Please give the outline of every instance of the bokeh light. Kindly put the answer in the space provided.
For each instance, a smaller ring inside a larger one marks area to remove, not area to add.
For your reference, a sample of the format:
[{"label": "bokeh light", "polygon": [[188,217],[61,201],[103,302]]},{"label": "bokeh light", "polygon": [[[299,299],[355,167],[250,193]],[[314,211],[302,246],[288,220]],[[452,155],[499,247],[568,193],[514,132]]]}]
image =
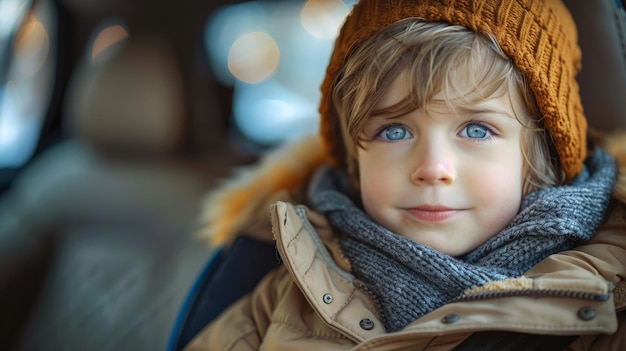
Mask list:
[{"label": "bokeh light", "polygon": [[44,26],[35,15],[31,14],[16,36],[14,48],[14,54],[17,59],[16,61],[19,71],[26,77],[30,77],[36,74],[41,68],[46,61],[49,51],[50,44],[48,34]]},{"label": "bokeh light", "polygon": [[[0,83],[0,167],[14,168],[23,165],[33,154],[37,146],[40,134],[50,103],[53,92],[56,60],[57,25],[56,8],[53,2],[45,1],[34,2],[33,8],[28,7],[23,15],[22,20],[15,20],[16,28],[11,32],[14,36],[10,46],[6,46],[7,52],[4,81]],[[23,9],[31,1],[18,2],[10,0],[18,8]],[[6,15],[2,13],[1,18]]]},{"label": "bokeh light", "polygon": [[343,21],[348,12],[348,7],[340,0],[308,0],[303,7],[301,13],[301,22],[303,27],[313,36],[319,39],[330,40],[336,37],[338,29]]},{"label": "bokeh light", "polygon": [[13,145],[19,134],[19,124],[16,120],[19,115],[16,106],[24,101],[19,101],[20,97],[16,91],[15,83],[12,81],[8,81],[4,87],[0,88],[0,97],[3,97],[3,103],[0,103],[0,123],[0,150],[7,145]]},{"label": "bokeh light", "polygon": [[336,35],[345,17],[356,0],[285,0],[281,1],[248,1],[220,8],[207,22],[205,42],[209,60],[217,78],[225,85],[233,87],[233,111],[234,125],[245,139],[261,145],[273,145],[308,134],[317,133],[319,124],[318,107],[320,96],[320,87]]},{"label": "bokeh light", "polygon": [[242,133],[255,142],[265,145],[272,145],[283,141],[297,138],[303,135],[316,132],[318,126],[318,122],[315,104],[305,97],[295,93],[273,80],[267,80],[257,85],[240,85],[235,92],[234,117],[236,123]]},{"label": "bokeh light", "polygon": [[97,33],[92,45],[91,52],[91,58],[93,62],[108,48],[124,39],[128,38],[129,34],[128,31],[121,25],[117,24],[115,25],[111,25],[103,29]]},{"label": "bokeh light", "polygon": [[278,66],[280,59],[280,52],[278,46],[273,38],[268,34],[264,32],[252,32],[243,35],[236,39],[229,51],[228,58],[228,67],[230,71],[235,77],[244,82],[251,84],[258,83],[272,76]]},{"label": "bokeh light", "polygon": [[25,0],[0,0],[0,39],[3,37],[8,37],[14,30],[28,12],[28,8],[30,7],[31,1]]}]

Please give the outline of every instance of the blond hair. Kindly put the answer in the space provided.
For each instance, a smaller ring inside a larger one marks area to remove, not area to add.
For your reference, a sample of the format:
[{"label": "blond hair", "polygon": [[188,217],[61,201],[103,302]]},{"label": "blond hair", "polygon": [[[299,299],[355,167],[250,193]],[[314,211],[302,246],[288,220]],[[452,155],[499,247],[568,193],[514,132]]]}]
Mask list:
[{"label": "blond hair", "polygon": [[[560,183],[565,179],[548,132],[544,128],[541,114],[525,76],[518,70],[493,38],[487,38],[464,27],[445,23],[430,22],[415,18],[406,18],[386,27],[355,47],[348,56],[334,84],[332,100],[334,109],[339,118],[342,137],[347,153],[346,165],[353,179],[358,180],[357,148],[362,146],[362,128],[372,115],[383,114],[394,117],[425,107],[437,93],[442,93],[451,109],[469,103],[475,103],[483,99],[502,96],[508,93],[523,102],[523,106],[515,106],[511,98],[512,108],[518,121],[524,126],[521,141],[521,147],[524,160],[524,194],[536,189],[550,187]],[[399,102],[382,110],[375,109],[384,93],[400,73],[408,75],[409,87],[406,97]],[[458,75],[461,71],[463,75],[463,83],[459,84]],[[473,84],[468,90],[467,83]]]}]

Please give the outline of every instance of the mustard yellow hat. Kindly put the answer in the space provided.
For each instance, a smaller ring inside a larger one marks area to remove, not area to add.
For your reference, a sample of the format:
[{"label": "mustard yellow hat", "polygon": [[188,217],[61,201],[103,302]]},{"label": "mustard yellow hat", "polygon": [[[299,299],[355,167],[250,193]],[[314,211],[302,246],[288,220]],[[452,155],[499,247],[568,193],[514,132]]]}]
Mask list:
[{"label": "mustard yellow hat", "polygon": [[575,79],[581,67],[581,53],[577,43],[577,31],[576,26],[568,10],[560,0],[361,0],[352,10],[345,22],[336,41],[321,89],[322,95],[320,106],[321,120],[321,134],[330,157],[338,166],[346,163],[346,151],[342,141],[338,118],[332,110],[332,94],[333,84],[352,48],[369,37],[376,31],[403,18],[418,17],[433,21],[441,21],[463,26],[485,35],[490,34],[495,37],[506,54],[511,58],[518,69],[526,75],[541,112],[545,119],[545,125],[551,134],[568,182],[581,171],[586,152],[587,123],[583,112],[578,85]]}]

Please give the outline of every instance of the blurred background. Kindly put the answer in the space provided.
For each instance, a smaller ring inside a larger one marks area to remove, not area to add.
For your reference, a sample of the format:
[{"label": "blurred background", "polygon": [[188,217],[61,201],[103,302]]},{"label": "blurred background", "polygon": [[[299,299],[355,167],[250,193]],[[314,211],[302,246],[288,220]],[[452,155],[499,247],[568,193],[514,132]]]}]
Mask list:
[{"label": "blurred background", "polygon": [[319,88],[337,30],[354,2],[338,0],[241,1],[89,0],[0,0],[0,312],[0,343],[2,350],[164,350],[173,324],[186,293],[214,249],[193,236],[198,228],[203,196],[235,167],[254,162],[262,152],[284,141],[317,131],[317,104]]},{"label": "blurred background", "polygon": [[[196,237],[204,195],[237,167],[253,163],[264,151],[287,140],[317,132],[319,88],[338,28],[356,0],[186,0],[0,0],[0,312],[0,343],[2,350],[164,350],[181,305],[193,282],[214,250]],[[624,9],[621,0],[567,1],[577,21],[586,21],[580,37],[584,52],[581,93],[591,125],[608,131],[625,125],[626,49]]]}]

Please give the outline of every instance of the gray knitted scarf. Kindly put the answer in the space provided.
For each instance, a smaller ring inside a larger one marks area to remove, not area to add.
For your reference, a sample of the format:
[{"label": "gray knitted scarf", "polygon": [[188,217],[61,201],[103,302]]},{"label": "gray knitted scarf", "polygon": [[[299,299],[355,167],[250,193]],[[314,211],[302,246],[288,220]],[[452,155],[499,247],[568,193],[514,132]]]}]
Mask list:
[{"label": "gray knitted scarf", "polygon": [[483,285],[488,282],[521,276],[527,270],[551,254],[572,248],[578,240],[590,240],[601,223],[609,202],[616,175],[615,159],[599,149],[587,161],[583,172],[569,185],[540,190],[528,194],[522,202],[519,213],[506,228],[476,249],[462,257],[452,257],[392,232],[376,223],[346,195],[347,177],[335,169],[327,168],[317,174],[309,189],[309,199],[313,208],[325,215],[334,229],[341,233],[341,247],[352,263],[353,273],[376,300],[379,306],[385,328],[389,332],[400,330],[415,320],[459,296],[468,288]]}]

